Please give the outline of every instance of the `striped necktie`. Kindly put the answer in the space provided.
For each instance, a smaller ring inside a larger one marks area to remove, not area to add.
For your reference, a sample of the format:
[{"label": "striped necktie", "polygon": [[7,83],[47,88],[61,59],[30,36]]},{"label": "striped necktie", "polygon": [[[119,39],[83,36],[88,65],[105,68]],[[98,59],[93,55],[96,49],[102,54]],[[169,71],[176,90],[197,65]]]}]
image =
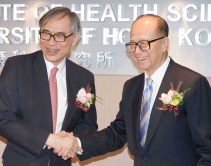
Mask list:
[{"label": "striped necktie", "polygon": [[150,115],[150,104],[153,90],[152,83],[153,85],[153,81],[149,76],[146,80],[146,85],[143,95],[141,108],[140,119],[140,143],[143,149],[144,149],[147,133],[149,123]]}]

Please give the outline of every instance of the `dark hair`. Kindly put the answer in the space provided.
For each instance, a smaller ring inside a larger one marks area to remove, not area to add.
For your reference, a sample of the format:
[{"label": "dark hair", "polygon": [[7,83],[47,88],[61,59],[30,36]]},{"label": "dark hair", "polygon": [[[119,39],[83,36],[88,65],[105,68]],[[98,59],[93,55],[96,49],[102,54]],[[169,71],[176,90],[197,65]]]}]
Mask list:
[{"label": "dark hair", "polygon": [[137,17],[137,18],[133,23],[133,24],[139,19],[145,17],[152,17],[156,19],[158,23],[158,25],[157,29],[160,34],[164,35],[164,37],[168,37],[169,31],[169,27],[166,21],[161,17],[156,15],[151,14],[147,14],[145,15],[141,15]]},{"label": "dark hair", "polygon": [[64,7],[57,7],[53,8],[44,14],[39,21],[39,24],[40,28],[46,24],[52,19],[56,17],[58,17],[58,19],[65,18],[63,17],[68,16],[70,20],[71,24],[71,25],[70,29],[72,33],[80,32],[81,28],[80,21],[78,17],[75,12],[70,12],[72,11],[68,8]]}]

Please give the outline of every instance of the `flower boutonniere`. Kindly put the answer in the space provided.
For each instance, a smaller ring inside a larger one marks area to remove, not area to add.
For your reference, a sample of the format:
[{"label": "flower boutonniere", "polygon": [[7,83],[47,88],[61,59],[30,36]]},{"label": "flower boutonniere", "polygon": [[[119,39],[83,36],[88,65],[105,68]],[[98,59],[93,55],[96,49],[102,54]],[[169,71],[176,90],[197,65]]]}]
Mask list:
[{"label": "flower boutonniere", "polygon": [[87,88],[81,88],[76,96],[76,100],[75,103],[76,107],[78,107],[82,108],[84,112],[88,112],[91,105],[93,104],[95,96],[94,95],[94,94],[89,93],[91,92],[91,88],[89,83],[86,87]]},{"label": "flower boutonniere", "polygon": [[161,94],[161,98],[159,98],[163,103],[163,107],[159,108],[156,109],[160,110],[164,110],[164,111],[168,110],[171,111],[169,112],[174,111],[175,117],[178,116],[178,106],[181,105],[182,105],[184,96],[186,91],[190,90],[190,88],[186,90],[183,92],[179,92],[179,90],[182,84],[182,82],[179,82],[179,83],[176,90],[175,91],[174,87],[172,83],[170,83],[170,88],[171,88],[167,94],[163,93]]}]

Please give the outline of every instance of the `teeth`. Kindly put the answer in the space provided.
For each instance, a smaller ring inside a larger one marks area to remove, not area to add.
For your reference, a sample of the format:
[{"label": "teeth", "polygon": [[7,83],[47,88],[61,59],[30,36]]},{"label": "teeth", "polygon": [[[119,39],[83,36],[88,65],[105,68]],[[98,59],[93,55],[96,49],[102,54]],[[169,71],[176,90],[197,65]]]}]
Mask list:
[{"label": "teeth", "polygon": [[48,49],[50,52],[56,52],[56,50]]},{"label": "teeth", "polygon": [[141,57],[136,59],[138,59],[140,61],[144,60],[148,57]]}]

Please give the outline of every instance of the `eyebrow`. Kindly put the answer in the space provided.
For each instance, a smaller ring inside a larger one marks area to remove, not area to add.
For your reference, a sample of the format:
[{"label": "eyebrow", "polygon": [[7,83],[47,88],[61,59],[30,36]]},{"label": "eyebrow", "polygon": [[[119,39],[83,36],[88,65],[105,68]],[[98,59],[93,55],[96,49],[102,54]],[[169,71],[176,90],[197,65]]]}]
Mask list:
[{"label": "eyebrow", "polygon": [[[63,32],[57,32],[53,34],[60,34],[65,35],[67,33]],[[51,33],[49,30],[45,29],[43,29],[42,32],[46,32]]]},{"label": "eyebrow", "polygon": [[41,32],[50,32],[48,30],[44,29],[42,29]]},{"label": "eyebrow", "polygon": [[[151,41],[147,39],[141,39],[136,42],[145,41]],[[131,42],[135,42],[137,41],[131,40],[129,41]]]}]

